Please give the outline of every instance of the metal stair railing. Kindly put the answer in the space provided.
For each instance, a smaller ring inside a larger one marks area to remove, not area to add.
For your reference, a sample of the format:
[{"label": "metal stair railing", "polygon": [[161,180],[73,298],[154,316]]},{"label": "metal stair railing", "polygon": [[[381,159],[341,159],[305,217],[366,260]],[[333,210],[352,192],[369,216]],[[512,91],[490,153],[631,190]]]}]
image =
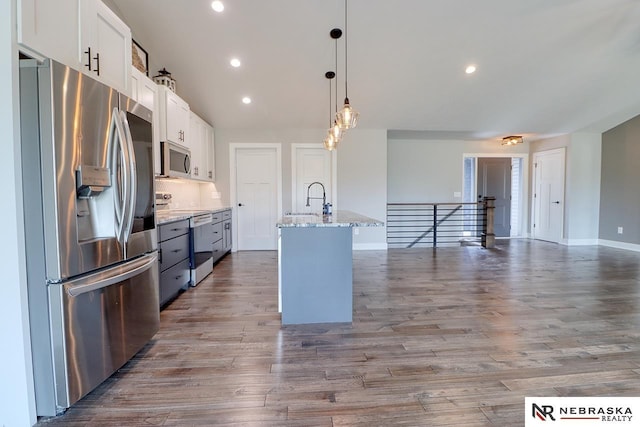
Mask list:
[{"label": "metal stair railing", "polygon": [[485,197],[481,202],[473,203],[448,202],[444,203],[387,203],[387,243],[390,248],[435,247],[444,246],[481,244],[485,247],[493,247],[495,240],[493,233],[493,197]]}]

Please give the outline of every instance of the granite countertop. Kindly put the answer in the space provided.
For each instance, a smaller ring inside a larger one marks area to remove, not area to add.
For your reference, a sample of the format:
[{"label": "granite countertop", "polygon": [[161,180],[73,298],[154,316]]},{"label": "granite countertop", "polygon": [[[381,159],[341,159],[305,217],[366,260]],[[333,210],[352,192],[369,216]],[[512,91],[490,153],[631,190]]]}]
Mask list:
[{"label": "granite countertop", "polygon": [[287,214],[278,221],[276,225],[279,228],[306,227],[375,227],[384,226],[384,222],[361,215],[350,211],[339,210],[330,215],[322,215],[310,213],[294,214]]},{"label": "granite countertop", "polygon": [[231,207],[219,207],[221,208],[201,209],[175,209],[156,210],[156,216],[157,224],[160,225],[167,223],[183,220],[189,219],[194,216],[199,214],[206,213],[216,213],[231,209]]}]

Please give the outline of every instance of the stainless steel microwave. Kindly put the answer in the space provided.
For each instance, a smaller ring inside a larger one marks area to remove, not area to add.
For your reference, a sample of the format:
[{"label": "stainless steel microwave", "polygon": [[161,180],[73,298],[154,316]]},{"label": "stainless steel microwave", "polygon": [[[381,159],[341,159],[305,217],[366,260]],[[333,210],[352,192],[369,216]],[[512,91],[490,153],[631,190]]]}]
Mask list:
[{"label": "stainless steel microwave", "polygon": [[191,165],[190,164],[190,151],[186,148],[167,142],[161,142],[161,164],[162,168],[161,175],[166,176],[184,178],[190,178]]}]

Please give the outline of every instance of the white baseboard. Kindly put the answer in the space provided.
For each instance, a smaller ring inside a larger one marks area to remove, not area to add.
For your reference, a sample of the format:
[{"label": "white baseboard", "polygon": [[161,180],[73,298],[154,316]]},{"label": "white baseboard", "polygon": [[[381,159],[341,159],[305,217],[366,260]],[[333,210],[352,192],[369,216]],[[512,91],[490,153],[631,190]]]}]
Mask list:
[{"label": "white baseboard", "polygon": [[561,243],[559,244],[570,246],[580,246],[595,245],[599,245],[601,240],[597,239],[562,239]]},{"label": "white baseboard", "polygon": [[353,243],[353,250],[387,250],[388,248],[387,243]]},{"label": "white baseboard", "polygon": [[602,239],[600,239],[599,242],[600,245],[615,248],[633,251],[638,252],[640,252],[640,245],[623,242],[614,241]]}]

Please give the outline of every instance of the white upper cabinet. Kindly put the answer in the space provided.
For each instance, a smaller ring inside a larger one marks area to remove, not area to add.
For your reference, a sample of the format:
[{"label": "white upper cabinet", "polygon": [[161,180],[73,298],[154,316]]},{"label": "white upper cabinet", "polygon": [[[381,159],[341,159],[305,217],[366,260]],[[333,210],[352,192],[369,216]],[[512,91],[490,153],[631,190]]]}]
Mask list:
[{"label": "white upper cabinet", "polygon": [[207,159],[208,163],[207,174],[208,180],[215,183],[215,155],[214,132],[214,128],[208,124],[206,131],[206,143],[208,147],[208,152]]},{"label": "white upper cabinet", "polygon": [[136,68],[132,67],[131,72],[131,98],[151,110],[155,113],[156,109],[156,100],[158,91],[158,87],[156,83]]},{"label": "white upper cabinet", "polygon": [[80,44],[79,30],[80,26],[80,0],[18,0],[17,7],[18,41],[23,47],[27,47],[29,51],[45,58],[50,58],[79,70],[78,55],[78,48]]},{"label": "white upper cabinet", "polygon": [[188,136],[190,123],[190,109],[188,104],[177,95],[166,87],[158,84],[160,123],[160,140],[164,142],[169,141],[191,149],[190,140]]},{"label": "white upper cabinet", "polygon": [[153,137],[154,171],[157,176],[161,173],[161,159],[159,131],[159,123],[158,90],[158,85],[143,73],[134,67],[131,68],[131,98],[149,109],[153,112]]},{"label": "white upper cabinet", "polygon": [[214,181],[214,172],[213,168],[214,162],[213,127],[191,111],[190,120],[190,124],[189,137],[191,149],[191,178],[198,180],[211,182]]},{"label": "white upper cabinet", "polygon": [[41,58],[51,58],[93,77],[125,94],[130,95],[131,49],[131,33],[129,28],[105,5],[99,0],[18,0],[18,41],[26,51]]},{"label": "white upper cabinet", "polygon": [[132,58],[131,48],[132,48],[131,32],[128,26],[123,22],[100,0],[80,0],[81,33],[79,60],[83,63],[84,71],[95,76],[104,83],[126,94],[130,94],[130,82]]}]

